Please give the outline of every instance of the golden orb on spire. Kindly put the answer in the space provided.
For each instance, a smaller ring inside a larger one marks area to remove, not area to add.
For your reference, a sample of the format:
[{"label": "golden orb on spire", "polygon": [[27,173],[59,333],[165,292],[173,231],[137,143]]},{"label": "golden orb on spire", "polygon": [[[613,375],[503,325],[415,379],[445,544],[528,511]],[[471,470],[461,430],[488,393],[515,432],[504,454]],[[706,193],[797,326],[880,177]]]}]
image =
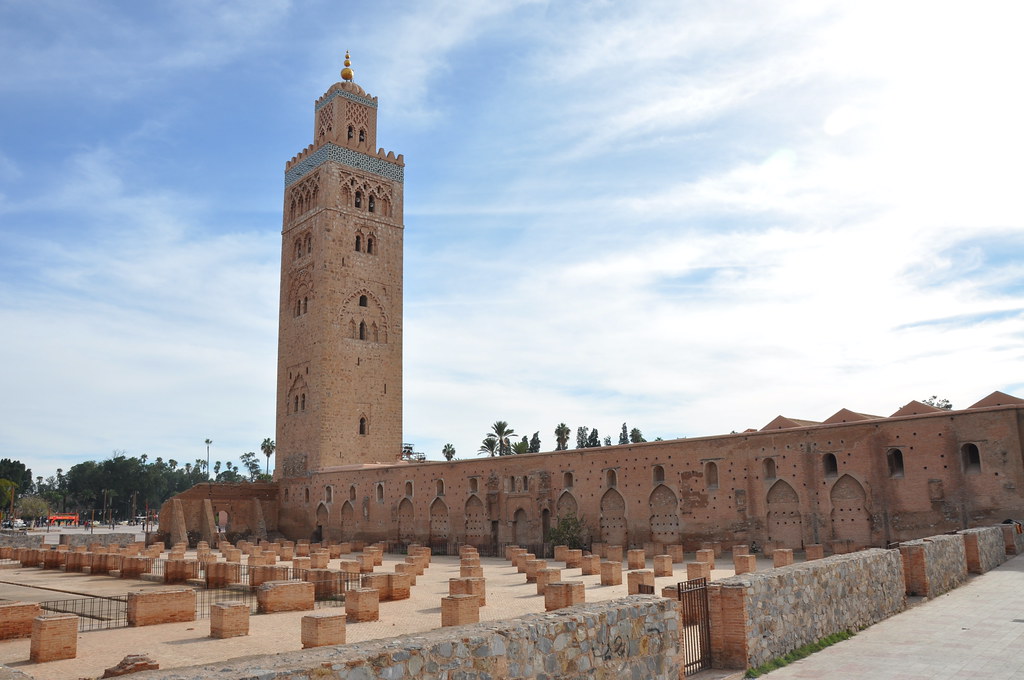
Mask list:
[{"label": "golden orb on spire", "polygon": [[351,67],[351,63],[349,51],[346,51],[344,63],[344,67],[341,71],[340,74],[343,80],[352,82],[354,77],[354,73]]}]

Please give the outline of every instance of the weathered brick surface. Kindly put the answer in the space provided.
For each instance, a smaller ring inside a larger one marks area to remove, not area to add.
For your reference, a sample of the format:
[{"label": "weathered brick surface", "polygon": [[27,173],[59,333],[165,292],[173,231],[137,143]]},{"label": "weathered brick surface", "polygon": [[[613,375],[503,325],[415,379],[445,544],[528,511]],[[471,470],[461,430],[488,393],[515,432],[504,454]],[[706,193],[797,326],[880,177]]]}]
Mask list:
[{"label": "weathered brick surface", "polygon": [[585,591],[583,582],[573,581],[550,582],[545,589],[545,607],[546,611],[550,611],[583,603],[585,602]]},{"label": "weathered brick surface", "polygon": [[673,575],[673,563],[670,555],[664,554],[666,555],[655,555],[653,559],[655,577],[669,577]]},{"label": "weathered brick surface", "polygon": [[[521,618],[487,622],[456,628],[441,628],[407,638],[375,640],[321,650],[313,649],[226,662],[219,668],[216,677],[225,680],[253,677],[255,667],[263,680],[287,680],[324,673],[324,663],[339,680],[375,679],[418,680],[427,677],[505,678],[519,680],[547,677],[563,680],[590,680],[594,678],[639,678],[654,680],[676,680],[681,677],[677,658],[679,651],[679,630],[676,601],[650,596],[633,596],[626,599],[580,605],[545,614],[533,614]],[[208,680],[209,665],[150,672],[147,677],[157,680]]]},{"label": "weathered brick surface", "polygon": [[669,544],[666,549],[668,553],[672,558],[672,562],[675,564],[680,564],[685,561],[683,544]]},{"label": "weathered brick surface", "polygon": [[739,575],[756,571],[757,567],[756,556],[747,554],[734,554],[733,558],[735,574]]},{"label": "weathered brick surface", "polygon": [[807,561],[820,559],[824,559],[824,546],[821,544],[807,544],[805,547],[805,560]]},{"label": "weathered brick surface", "polygon": [[478,606],[486,606],[486,582],[485,578],[470,577],[466,578],[455,578],[449,579],[449,595],[475,595],[478,599]]},{"label": "weathered brick surface", "polygon": [[584,555],[581,561],[581,575],[596,575],[600,574],[601,557],[595,553],[590,555]]},{"label": "weathered brick surface", "polygon": [[303,649],[333,645],[346,644],[346,615],[342,612],[324,611],[303,616],[301,623],[301,638]]},{"label": "weathered brick surface", "polygon": [[399,600],[408,599],[411,595],[411,575],[397,572],[387,574],[388,581],[387,585],[389,596],[391,600]]},{"label": "weathered brick surface", "polygon": [[537,571],[536,589],[538,595],[543,595],[546,587],[548,583],[560,581],[562,578],[561,571],[563,570],[556,568],[546,568]]},{"label": "weathered brick surface", "polygon": [[639,594],[639,586],[642,585],[653,587],[655,583],[654,580],[654,572],[651,570],[634,570],[627,572],[627,590],[629,595]]},{"label": "weathered brick surface", "polygon": [[696,551],[696,562],[708,564],[711,570],[715,569],[715,557],[716,557],[714,549],[710,548],[705,548]]},{"label": "weathered brick surface", "polygon": [[529,583],[536,583],[536,575],[538,570],[547,568],[547,561],[542,559],[534,559],[530,560],[526,560],[524,564],[526,580]]},{"label": "weathered brick surface", "polygon": [[479,622],[479,612],[480,604],[477,596],[469,594],[455,594],[441,598],[441,627],[460,626]]},{"label": "weathered brick surface", "polygon": [[249,624],[250,608],[248,604],[237,602],[221,602],[210,605],[210,637],[219,639],[249,635]]},{"label": "weathered brick surface", "polygon": [[580,568],[582,559],[582,550],[576,549],[570,549],[565,552],[565,560],[566,568]]},{"label": "weathered brick surface", "polygon": [[773,559],[773,567],[781,567],[790,565],[794,563],[793,549],[784,549],[780,548],[773,551],[772,555]]},{"label": "weathered brick surface", "polygon": [[32,631],[32,621],[42,613],[38,603],[29,603],[13,601],[0,602],[0,640],[23,638],[31,637]]},{"label": "weathered brick surface", "polygon": [[627,554],[627,565],[629,570],[640,570],[646,568],[646,558],[645,551],[641,549],[630,549]]},{"label": "weathered brick surface", "polygon": [[687,579],[690,580],[700,578],[710,579],[711,573],[711,564],[704,562],[693,562],[691,563],[687,563]]},{"label": "weathered brick surface", "polygon": [[606,554],[605,559],[609,561],[622,563],[623,559],[623,547],[620,545],[609,545],[606,549]]},{"label": "weathered brick surface", "polygon": [[348,622],[352,623],[370,621],[375,621],[379,619],[379,594],[376,589],[368,588],[349,589],[346,593],[345,609]]},{"label": "weathered brick surface", "polygon": [[1006,555],[1016,555],[1024,553],[1024,526],[1017,524],[1000,524],[1004,539]]},{"label": "weathered brick surface", "polygon": [[77,654],[78,622],[78,616],[71,614],[46,614],[33,618],[30,648],[30,660],[35,663],[41,663],[58,660],[75,658]]},{"label": "weathered brick surface", "polygon": [[196,612],[196,592],[191,588],[173,588],[175,589],[154,590],[143,592],[132,592],[128,594],[127,617],[129,626],[143,626],[174,622],[191,621],[195,620]]},{"label": "weathered brick surface", "polygon": [[602,586],[615,585],[620,585],[622,582],[622,564],[621,560],[610,560],[601,562],[601,578],[600,582]]},{"label": "weathered brick surface", "polygon": [[257,590],[257,600],[259,612],[266,613],[313,610],[315,601],[315,589],[313,584],[305,581],[271,581],[261,584]]}]

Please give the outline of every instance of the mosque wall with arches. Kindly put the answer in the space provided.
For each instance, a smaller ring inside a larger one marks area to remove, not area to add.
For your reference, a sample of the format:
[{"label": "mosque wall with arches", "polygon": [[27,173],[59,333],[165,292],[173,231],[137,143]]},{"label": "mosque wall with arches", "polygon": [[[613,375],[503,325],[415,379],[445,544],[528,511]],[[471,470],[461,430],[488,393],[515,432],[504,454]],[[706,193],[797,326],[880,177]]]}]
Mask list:
[{"label": "mosque wall with arches", "polygon": [[682,543],[691,549],[708,540],[773,543],[797,549],[806,544],[848,539],[854,547],[874,546],[1024,516],[1024,463],[1021,432],[1024,427],[1024,401],[996,406],[979,405],[962,411],[937,411],[809,425],[778,419],[764,429],[729,435],[460,461],[338,467],[279,481],[277,526],[292,538],[470,543],[480,545],[507,543],[538,544],[561,515],[574,514],[586,521],[594,541],[639,546],[646,542]]}]

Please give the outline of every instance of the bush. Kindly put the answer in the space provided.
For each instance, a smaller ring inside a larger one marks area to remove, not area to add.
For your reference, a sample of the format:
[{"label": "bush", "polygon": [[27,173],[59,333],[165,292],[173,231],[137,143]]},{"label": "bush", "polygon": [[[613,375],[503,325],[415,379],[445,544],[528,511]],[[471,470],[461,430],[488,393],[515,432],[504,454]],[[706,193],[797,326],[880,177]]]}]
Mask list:
[{"label": "bush", "polygon": [[557,525],[549,530],[546,541],[558,545],[565,545],[572,549],[580,549],[589,548],[591,541],[590,532],[585,522],[574,514],[569,514],[559,518]]}]

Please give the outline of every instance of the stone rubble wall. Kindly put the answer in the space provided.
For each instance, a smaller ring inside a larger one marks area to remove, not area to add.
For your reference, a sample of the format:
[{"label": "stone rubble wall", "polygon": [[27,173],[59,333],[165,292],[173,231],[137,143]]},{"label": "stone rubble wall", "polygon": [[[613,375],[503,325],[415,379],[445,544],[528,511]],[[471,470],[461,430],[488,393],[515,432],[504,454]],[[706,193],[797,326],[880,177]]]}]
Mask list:
[{"label": "stone rubble wall", "polygon": [[413,680],[425,677],[576,680],[633,678],[676,680],[680,676],[677,602],[647,594],[613,601],[584,604],[545,614],[531,614],[519,618],[438,629],[421,634],[228,661],[223,663],[149,672],[147,679],[199,680],[214,677],[223,680],[258,677],[262,680],[321,677],[343,680]]},{"label": "stone rubble wall", "polygon": [[58,542],[63,545],[67,545],[71,547],[88,546],[94,544],[126,546],[137,541],[134,533],[126,533],[121,532],[117,533],[89,534],[91,533],[61,534]]},{"label": "stone rubble wall", "polygon": [[834,633],[863,628],[902,611],[906,604],[901,556],[897,550],[871,549],[718,580],[708,585],[712,620],[712,645],[715,666],[723,668],[745,668],[754,667]]},{"label": "stone rubble wall", "polygon": [[992,526],[965,530],[958,532],[964,536],[968,570],[977,574],[985,573],[1005,562],[1007,557],[1002,529],[998,526]]},{"label": "stone rubble wall", "polygon": [[1024,533],[1017,530],[1022,528],[1015,524],[1001,524],[1000,527],[1003,533],[1005,543],[1006,555],[1018,555],[1024,553]]},{"label": "stone rubble wall", "polygon": [[959,534],[954,535],[939,535],[901,543],[900,552],[904,555],[907,592],[926,597],[933,598],[957,587],[967,579],[967,563],[964,537]]},{"label": "stone rubble wall", "polygon": [[39,548],[43,545],[44,536],[41,534],[31,534],[21,531],[0,531],[0,546],[5,546],[17,548]]}]

